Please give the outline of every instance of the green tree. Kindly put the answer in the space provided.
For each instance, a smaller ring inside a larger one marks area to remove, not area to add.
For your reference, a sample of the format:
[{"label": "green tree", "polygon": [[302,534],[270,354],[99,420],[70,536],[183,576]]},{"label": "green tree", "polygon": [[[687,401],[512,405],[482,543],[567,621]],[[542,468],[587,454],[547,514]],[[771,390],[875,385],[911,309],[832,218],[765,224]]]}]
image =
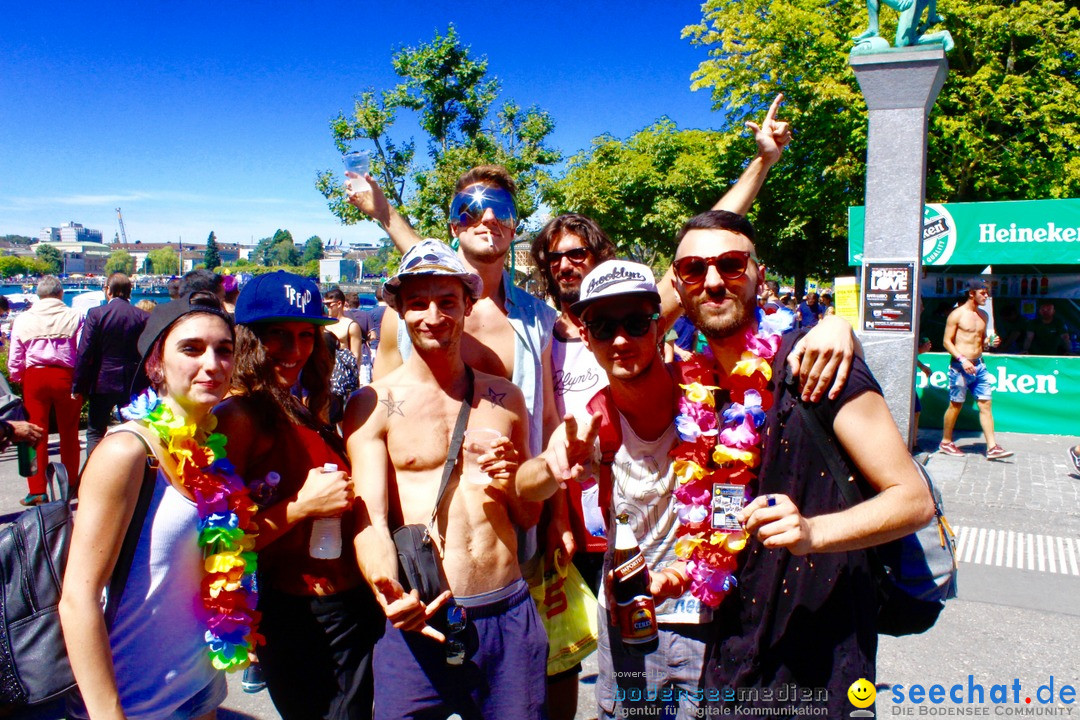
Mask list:
[{"label": "green tree", "polygon": [[306,264],[313,260],[317,261],[324,257],[324,246],[322,240],[317,236],[312,236],[305,241],[301,262]]},{"label": "green tree", "polygon": [[[487,57],[474,58],[451,24],[445,34],[438,34],[428,43],[399,50],[392,58],[394,70],[404,80],[392,89],[378,93],[371,87],[356,97],[352,118],[341,113],[330,123],[335,146],[344,154],[356,140],[369,141],[374,148],[371,170],[393,204],[412,221],[420,235],[447,238],[446,214],[455,181],[463,171],[480,164],[491,163],[505,165],[519,185],[518,203],[521,220],[535,212],[543,188],[551,181],[547,169],[560,160],[560,153],[545,144],[555,124],[546,112],[534,106],[526,110],[509,99],[492,115],[491,108],[501,89],[497,79],[488,76]],[[331,211],[347,225],[363,218],[345,199],[343,179],[326,170],[317,177],[316,186],[328,200]],[[421,129],[427,134],[428,165],[417,163],[415,140],[397,141],[390,134],[400,110],[416,112]]]},{"label": "green tree", "polygon": [[8,278],[20,275],[38,275],[47,274],[49,271],[44,262],[38,259],[21,256],[0,256],[0,277]]},{"label": "green tree", "polygon": [[42,243],[36,249],[36,256],[44,265],[46,274],[58,274],[62,272],[63,268],[63,261],[62,256],[58,248],[53,245]]},{"label": "green tree", "polygon": [[257,264],[266,265],[270,262],[267,257],[268,253],[273,247],[273,237],[266,237],[261,239],[257,242],[256,246],[249,256],[251,261]]},{"label": "green tree", "polygon": [[110,253],[104,268],[106,273],[121,272],[130,275],[134,273],[135,267],[135,258],[125,250],[119,249]]},{"label": "green tree", "polygon": [[716,132],[701,130],[678,130],[673,120],[663,118],[623,142],[609,135],[594,139],[590,149],[571,157],[566,174],[549,190],[548,199],[556,212],[579,212],[596,220],[619,248],[619,254],[663,269],[674,254],[674,236],[687,219],[711,206],[726,190],[731,181],[740,171],[738,160],[746,156],[730,149],[736,138]]},{"label": "green tree", "polygon": [[273,235],[270,248],[264,252],[265,257],[264,264],[276,266],[289,265],[297,265],[300,261],[301,253],[296,247],[290,231],[279,229]]},{"label": "green tree", "polygon": [[213,270],[221,265],[221,259],[215,233],[212,230],[208,237],[204,254],[204,264],[207,269]]},{"label": "green tree", "polygon": [[160,248],[149,251],[146,259],[152,273],[163,275],[175,275],[178,271],[178,255],[176,250],[169,248]]},{"label": "green tree", "polygon": [[[865,105],[847,60],[852,36],[864,28],[865,15],[848,4],[822,0],[706,0],[701,23],[684,28],[684,37],[710,51],[693,76],[693,89],[711,88],[715,107],[726,110],[722,131],[737,134],[748,116],[762,112],[778,90],[786,94],[785,118],[793,123],[797,137],[771,173],[751,214],[759,231],[759,251],[779,273],[793,275],[799,288],[808,274],[832,275],[846,270],[846,207],[864,202],[867,115]],[[932,201],[945,202],[1066,197],[1080,194],[1080,169],[1077,79],[1080,75],[1080,12],[1073,2],[1015,3],[1010,0],[955,0],[949,7],[947,25],[957,44],[949,59],[950,72],[929,120],[927,198]],[[894,27],[882,26],[882,37],[892,37]],[[883,20],[895,24],[895,13],[883,13]]]},{"label": "green tree", "polygon": [[381,246],[376,253],[364,259],[363,266],[363,272],[366,274],[377,275],[387,275],[396,270],[402,256],[388,239]]}]

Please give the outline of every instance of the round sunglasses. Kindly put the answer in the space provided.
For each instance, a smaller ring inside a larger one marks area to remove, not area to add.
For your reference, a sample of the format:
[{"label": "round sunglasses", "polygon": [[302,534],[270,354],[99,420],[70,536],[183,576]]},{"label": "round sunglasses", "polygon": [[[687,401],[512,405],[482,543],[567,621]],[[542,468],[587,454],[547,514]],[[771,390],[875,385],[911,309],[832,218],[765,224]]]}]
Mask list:
[{"label": "round sunglasses", "polygon": [[642,313],[634,313],[621,318],[601,317],[583,322],[593,339],[601,341],[608,341],[614,338],[621,326],[629,337],[643,337],[650,329],[652,322],[659,319],[659,313],[646,314]]},{"label": "round sunglasses", "polygon": [[690,285],[702,284],[706,278],[709,266],[715,267],[718,273],[726,280],[736,280],[744,276],[750,261],[758,262],[758,258],[748,251],[729,251],[713,257],[686,256],[677,260],[673,263],[673,269],[676,277],[685,284]]}]

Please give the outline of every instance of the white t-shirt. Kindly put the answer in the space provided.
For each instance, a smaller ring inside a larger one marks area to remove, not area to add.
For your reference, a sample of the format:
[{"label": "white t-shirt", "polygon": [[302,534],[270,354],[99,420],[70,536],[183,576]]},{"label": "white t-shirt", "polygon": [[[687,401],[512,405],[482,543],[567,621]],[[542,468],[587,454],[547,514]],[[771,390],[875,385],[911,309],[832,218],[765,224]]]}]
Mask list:
[{"label": "white t-shirt", "polygon": [[[612,467],[612,502],[615,515],[626,513],[650,571],[655,572],[678,560],[674,550],[678,525],[674,492],[676,484],[670,452],[679,441],[674,423],[657,440],[649,441],[639,438],[620,413],[622,441]],[[683,596],[666,600],[657,606],[657,620],[661,623],[704,623],[712,620],[712,612],[688,591]],[[605,573],[612,568],[610,552],[605,560]]]}]

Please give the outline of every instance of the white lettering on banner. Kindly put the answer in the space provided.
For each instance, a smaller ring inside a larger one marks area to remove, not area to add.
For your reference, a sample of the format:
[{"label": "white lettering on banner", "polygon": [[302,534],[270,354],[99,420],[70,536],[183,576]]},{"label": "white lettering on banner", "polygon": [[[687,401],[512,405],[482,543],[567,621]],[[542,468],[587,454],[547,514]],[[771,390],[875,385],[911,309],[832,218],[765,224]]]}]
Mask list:
[{"label": "white lettering on banner", "polygon": [[[1002,393],[1037,394],[1058,394],[1057,380],[1058,370],[1054,371],[1051,375],[1009,373],[1005,366],[998,366],[996,376],[991,373],[989,380],[994,386],[995,392]],[[935,388],[946,389],[948,385],[947,373],[942,371],[931,372],[929,382],[922,373],[917,373],[917,387],[921,389],[929,385]]]},{"label": "white lettering on banner", "polygon": [[1016,223],[1010,223],[1009,228],[999,228],[997,224],[989,223],[980,225],[980,243],[1039,242],[1075,242],[1080,232],[1080,228],[1069,227],[1063,229],[1050,221],[1044,227],[1017,227]]}]

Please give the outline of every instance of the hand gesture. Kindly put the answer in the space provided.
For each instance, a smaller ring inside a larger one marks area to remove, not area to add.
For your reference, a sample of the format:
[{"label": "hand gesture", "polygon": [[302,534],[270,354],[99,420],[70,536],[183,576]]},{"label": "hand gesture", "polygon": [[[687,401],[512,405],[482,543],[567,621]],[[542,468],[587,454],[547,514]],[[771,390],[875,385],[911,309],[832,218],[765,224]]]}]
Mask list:
[{"label": "hand gesture", "polygon": [[855,342],[850,325],[844,319],[835,316],[824,316],[814,328],[795,345],[788,357],[789,368],[799,377],[802,388],[802,400],[816,402],[829,390],[829,397],[835,400],[847,381],[855,352]]},{"label": "hand gesture", "polygon": [[690,578],[687,572],[685,562],[680,561],[657,571],[650,571],[650,592],[653,596],[655,604],[659,605],[663,600],[680,597],[690,589]]},{"label": "hand gesture", "polygon": [[11,440],[15,442],[24,442],[35,443],[39,441],[43,432],[43,428],[30,422],[24,421],[13,420],[9,422],[12,429]]},{"label": "hand gesture", "polygon": [[314,468],[309,471],[304,483],[297,495],[297,501],[302,509],[302,515],[306,517],[330,517],[340,515],[351,507],[354,499],[354,492],[351,480],[343,471],[326,472],[321,468]]},{"label": "hand gesture", "polygon": [[754,135],[758,148],[758,155],[771,167],[780,157],[784,149],[789,143],[792,137],[789,124],[776,118],[779,106],[783,100],[783,93],[778,93],[771,105],[761,126],[747,120],[745,125]]},{"label": "hand gesture", "polygon": [[491,450],[480,456],[477,460],[480,471],[486,473],[501,487],[505,487],[514,479],[520,463],[520,457],[512,441],[507,436],[502,436],[491,442]]},{"label": "hand gesture", "polygon": [[560,482],[560,486],[565,487],[565,480],[581,481],[585,479],[585,467],[591,460],[601,418],[600,414],[596,413],[579,426],[575,417],[569,413],[565,415],[563,424],[553,432],[544,455],[552,475]]},{"label": "hand gesture", "polygon": [[806,518],[802,516],[794,502],[787,495],[771,494],[756,498],[742,509],[738,516],[746,531],[759,540],[765,547],[770,549],[785,548],[795,555],[804,555],[812,550],[811,528]]},{"label": "hand gesture", "polygon": [[570,562],[576,551],[576,545],[571,528],[568,523],[568,516],[564,513],[558,513],[552,512],[550,519],[545,528],[545,555],[550,565],[554,566],[558,563],[564,566]]},{"label": "hand gesture", "polygon": [[438,642],[445,642],[445,636],[427,623],[451,596],[449,589],[443,592],[428,605],[421,602],[415,589],[406,594],[398,581],[384,576],[379,576],[372,579],[376,598],[394,628],[406,631],[418,632]]},{"label": "hand gesture", "polygon": [[381,188],[370,174],[365,174],[363,178],[370,187],[370,191],[357,192],[352,189],[360,177],[352,173],[346,171],[346,194],[348,202],[368,217],[386,227],[389,222],[389,215],[390,211],[389,204]]}]

